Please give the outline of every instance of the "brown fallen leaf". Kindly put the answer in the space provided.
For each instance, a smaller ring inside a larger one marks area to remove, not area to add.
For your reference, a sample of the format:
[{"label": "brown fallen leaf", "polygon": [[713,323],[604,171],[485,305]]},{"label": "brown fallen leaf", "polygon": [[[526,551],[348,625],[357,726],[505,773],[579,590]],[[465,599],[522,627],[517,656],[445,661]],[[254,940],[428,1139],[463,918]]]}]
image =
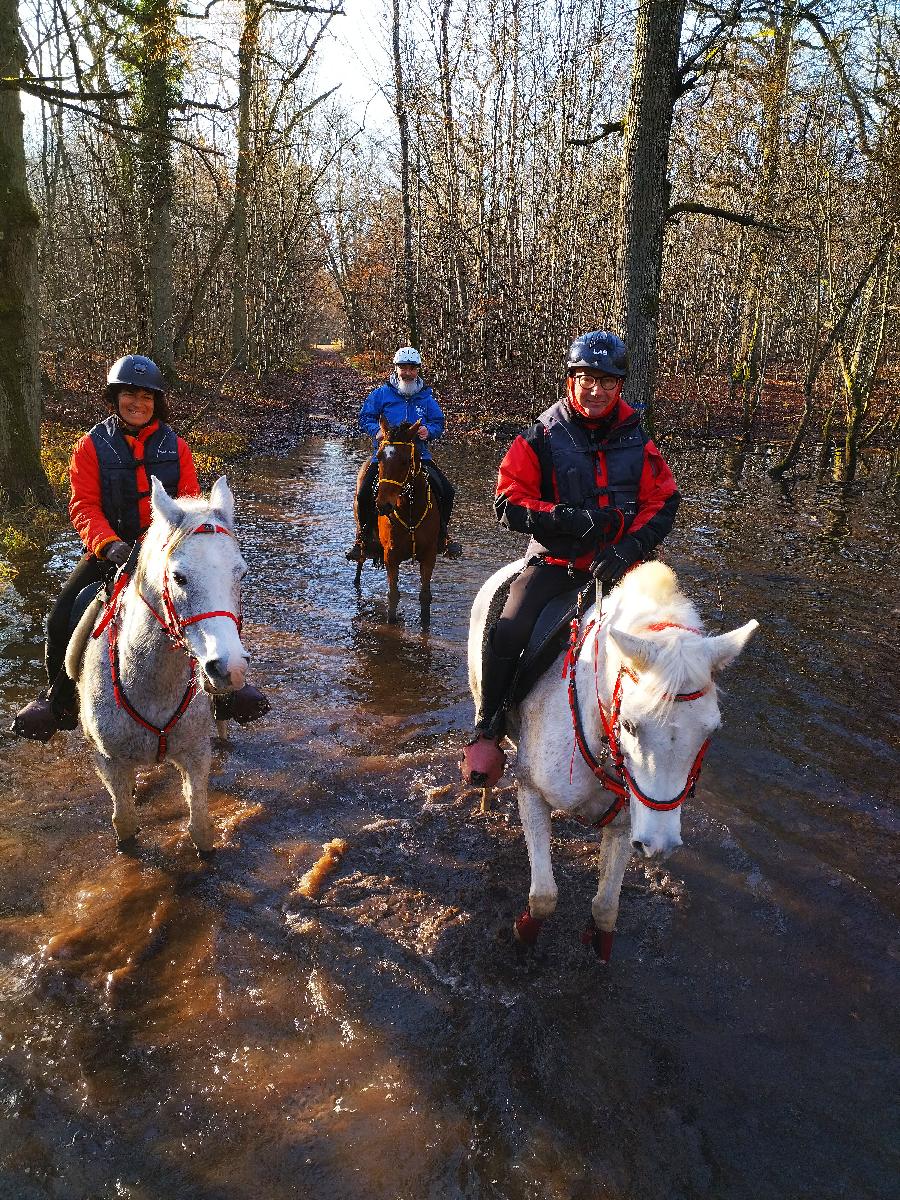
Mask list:
[{"label": "brown fallen leaf", "polygon": [[325,878],[339,866],[349,847],[349,843],[343,839],[336,838],[323,845],[323,853],[317,861],[305,873],[299,881],[294,893],[310,899],[315,899],[319,894],[324,883]]}]

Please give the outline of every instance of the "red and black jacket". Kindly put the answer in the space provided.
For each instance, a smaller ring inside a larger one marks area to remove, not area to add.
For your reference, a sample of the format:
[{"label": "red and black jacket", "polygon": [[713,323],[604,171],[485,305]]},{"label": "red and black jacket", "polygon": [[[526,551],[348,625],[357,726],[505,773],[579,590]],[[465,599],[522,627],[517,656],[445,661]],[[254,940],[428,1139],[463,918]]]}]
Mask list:
[{"label": "red and black jacket", "polygon": [[71,494],[69,512],[74,526],[86,548],[99,557],[106,546],[115,541],[133,543],[149,525],[152,516],[150,499],[151,477],[155,476],[171,496],[196,496],[201,494],[189,446],[167,425],[154,420],[133,436],[126,433],[118,417],[113,415],[94,427],[75,444],[70,467]]},{"label": "red and black jacket", "polygon": [[[508,529],[533,535],[526,557],[542,556],[550,563],[573,563],[577,569],[587,569],[598,553],[627,534],[636,539],[645,558],[671,530],[680,499],[672,472],[641,426],[638,415],[620,399],[612,415],[596,423],[580,417],[566,398],[542,413],[535,424],[515,439],[500,465],[495,504],[498,519]],[[578,508],[597,507],[611,511],[609,539],[591,545],[560,534],[551,514],[557,504]]]}]

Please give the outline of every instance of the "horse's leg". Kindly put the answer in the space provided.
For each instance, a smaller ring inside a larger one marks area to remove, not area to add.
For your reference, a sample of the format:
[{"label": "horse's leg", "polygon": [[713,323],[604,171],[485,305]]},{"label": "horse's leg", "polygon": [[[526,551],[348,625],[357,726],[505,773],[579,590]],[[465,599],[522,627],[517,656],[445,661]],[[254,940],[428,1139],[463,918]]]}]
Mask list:
[{"label": "horse's leg", "polygon": [[420,563],[420,591],[419,595],[421,619],[423,627],[427,627],[430,623],[432,594],[430,584],[436,560],[436,548],[427,553]]},{"label": "horse's leg", "polygon": [[133,765],[119,760],[113,760],[95,751],[94,758],[96,768],[113,801],[112,820],[119,848],[135,836],[138,831],[138,818],[134,801],[135,769]]},{"label": "horse's leg", "polygon": [[627,819],[620,824],[618,820],[604,829],[601,844],[601,866],[597,893],[592,902],[592,914],[594,931],[588,930],[585,940],[590,942],[601,961],[608,962],[611,955],[623,877],[632,852],[630,825]]},{"label": "horse's leg", "polygon": [[357,591],[361,591],[361,577],[363,566],[363,562],[361,561],[357,563],[354,582],[354,585]]},{"label": "horse's leg", "polygon": [[537,790],[527,787],[520,783],[518,787],[518,803],[520,818],[526,841],[531,871],[531,879],[527,910],[515,921],[514,930],[519,940],[527,945],[534,945],[544,919],[553,913],[556,907],[558,894],[553,874],[550,852],[551,836],[551,809]]},{"label": "horse's leg", "polygon": [[388,614],[387,619],[389,624],[395,624],[397,620],[397,613],[399,601],[399,588],[398,583],[400,560],[389,550],[385,555],[385,566],[388,583]]},{"label": "horse's leg", "polygon": [[208,811],[208,781],[211,764],[211,753],[208,737],[203,737],[187,756],[183,754],[175,764],[182,776],[183,792],[189,811],[188,832],[195,847],[200,855],[207,854],[213,850],[214,838]]}]

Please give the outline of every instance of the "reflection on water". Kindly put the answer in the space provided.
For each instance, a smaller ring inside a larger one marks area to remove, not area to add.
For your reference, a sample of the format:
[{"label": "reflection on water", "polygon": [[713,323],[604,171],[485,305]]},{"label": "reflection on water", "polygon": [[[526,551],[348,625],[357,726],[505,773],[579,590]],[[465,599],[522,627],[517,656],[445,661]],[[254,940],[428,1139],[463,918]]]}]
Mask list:
[{"label": "reflection on water", "polygon": [[[148,813],[136,857],[114,855],[108,803],[76,736],[42,747],[4,742],[0,819],[0,1194],[21,1197],[394,1197],[749,1197],[777,1163],[780,1195],[838,1196],[849,1169],[857,1194],[886,1194],[887,1154],[868,1117],[886,1083],[884,1056],[900,951],[894,918],[899,797],[888,723],[895,712],[895,564],[891,517],[870,493],[851,498],[803,479],[782,490],[767,480],[767,455],[688,443],[666,447],[685,497],[666,553],[714,633],[758,617],[763,630],[723,685],[724,727],[714,741],[698,802],[686,815],[686,851],[670,867],[636,864],[629,870],[620,956],[603,978],[579,946],[595,868],[592,841],[560,829],[557,852],[561,907],[539,961],[518,965],[508,935],[528,883],[510,789],[487,817],[455,785],[459,735],[471,718],[464,657],[469,607],[480,582],[523,547],[496,527],[490,503],[499,445],[444,456],[461,494],[455,526],[467,549],[463,561],[437,565],[431,631],[419,628],[416,570],[401,570],[401,624],[386,626],[386,576],[366,566],[359,596],[343,552],[352,532],[352,490],[362,442],[312,437],[287,461],[261,461],[237,481],[241,545],[251,569],[244,603],[255,675],[275,701],[271,719],[235,734],[214,764],[210,803],[221,847],[213,864],[201,864],[183,840],[180,791],[169,767],[148,773],[138,800]],[[0,673],[7,715],[39,684],[43,615],[78,550],[64,530],[49,553],[0,597],[5,633]],[[316,900],[297,894],[297,883],[334,837],[348,847]]]}]

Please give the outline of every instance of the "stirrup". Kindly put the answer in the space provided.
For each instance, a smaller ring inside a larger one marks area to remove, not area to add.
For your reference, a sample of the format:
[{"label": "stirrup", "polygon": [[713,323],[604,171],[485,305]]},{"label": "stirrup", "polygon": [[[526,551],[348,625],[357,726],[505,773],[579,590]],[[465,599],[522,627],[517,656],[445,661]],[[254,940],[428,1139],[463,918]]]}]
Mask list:
[{"label": "stirrup", "polygon": [[58,730],[60,726],[45,690],[37,699],[31,701],[18,712],[10,728],[10,732],[25,739],[47,743]]},{"label": "stirrup", "polygon": [[446,558],[453,560],[461,558],[463,554],[463,548],[461,543],[452,539],[448,536],[445,544],[441,552]]},{"label": "stirrup", "polygon": [[501,735],[490,736],[477,728],[469,741],[465,746],[461,761],[461,771],[463,782],[475,787],[488,788],[495,786],[503,774],[506,766],[506,758],[499,745]]},{"label": "stirrup", "polygon": [[233,719],[242,725],[255,721],[270,711],[270,704],[265,695],[253,685],[245,684],[242,688],[230,693],[215,696],[213,701],[214,715],[217,721]]}]

